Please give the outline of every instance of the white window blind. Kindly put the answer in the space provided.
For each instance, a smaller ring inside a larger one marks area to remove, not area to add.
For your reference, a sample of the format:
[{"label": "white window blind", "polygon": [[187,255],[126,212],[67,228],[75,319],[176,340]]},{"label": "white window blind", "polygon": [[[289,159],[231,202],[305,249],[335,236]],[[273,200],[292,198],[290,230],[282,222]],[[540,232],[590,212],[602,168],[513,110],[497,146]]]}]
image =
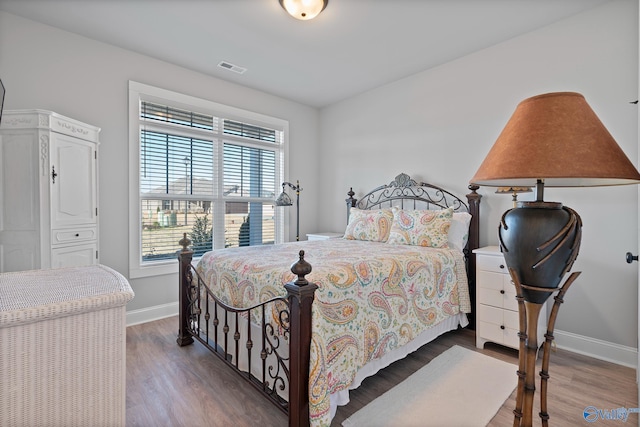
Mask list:
[{"label": "white window blind", "polygon": [[217,103],[210,111],[201,105],[187,108],[180,102],[140,94],[137,114],[138,189],[140,210],[137,223],[140,233],[136,250],[139,266],[175,261],[178,243],[185,232],[191,240],[196,257],[209,250],[230,247],[271,244],[281,241],[283,236],[282,223],[274,206],[274,201],[283,179],[284,141],[285,131],[279,122],[272,126],[262,120],[252,120],[250,112],[246,120],[235,110],[227,117],[216,110]]}]

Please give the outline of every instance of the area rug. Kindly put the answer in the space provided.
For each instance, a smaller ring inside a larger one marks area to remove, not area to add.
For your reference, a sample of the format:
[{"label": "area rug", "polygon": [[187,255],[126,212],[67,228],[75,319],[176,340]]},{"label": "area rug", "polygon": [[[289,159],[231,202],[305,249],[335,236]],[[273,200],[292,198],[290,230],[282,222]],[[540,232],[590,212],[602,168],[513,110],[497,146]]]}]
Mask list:
[{"label": "area rug", "polygon": [[438,356],[411,376],[358,411],[341,424],[346,427],[379,427],[386,426],[409,427],[413,426],[464,427],[486,426],[517,386],[517,365],[505,362],[459,346],[453,346]]}]

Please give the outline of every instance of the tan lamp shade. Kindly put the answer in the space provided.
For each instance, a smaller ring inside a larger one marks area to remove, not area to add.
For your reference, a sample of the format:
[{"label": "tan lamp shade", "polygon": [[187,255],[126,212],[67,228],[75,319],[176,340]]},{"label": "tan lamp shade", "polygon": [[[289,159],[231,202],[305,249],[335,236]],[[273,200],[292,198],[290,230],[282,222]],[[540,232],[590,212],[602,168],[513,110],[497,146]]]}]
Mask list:
[{"label": "tan lamp shade", "polygon": [[477,185],[503,187],[520,186],[534,186],[540,178],[546,187],[569,187],[632,184],[640,182],[640,174],[587,103],[582,94],[570,92],[547,93],[526,99],[520,103],[473,178],[470,182]]}]

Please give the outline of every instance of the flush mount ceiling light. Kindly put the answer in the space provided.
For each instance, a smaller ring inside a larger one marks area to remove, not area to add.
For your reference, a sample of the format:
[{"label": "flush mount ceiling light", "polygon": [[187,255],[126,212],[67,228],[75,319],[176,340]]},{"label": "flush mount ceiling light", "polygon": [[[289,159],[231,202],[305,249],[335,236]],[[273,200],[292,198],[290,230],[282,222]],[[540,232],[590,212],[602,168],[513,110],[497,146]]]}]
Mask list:
[{"label": "flush mount ceiling light", "polygon": [[293,17],[300,20],[309,20],[314,18],[328,5],[328,0],[279,0],[280,5]]}]

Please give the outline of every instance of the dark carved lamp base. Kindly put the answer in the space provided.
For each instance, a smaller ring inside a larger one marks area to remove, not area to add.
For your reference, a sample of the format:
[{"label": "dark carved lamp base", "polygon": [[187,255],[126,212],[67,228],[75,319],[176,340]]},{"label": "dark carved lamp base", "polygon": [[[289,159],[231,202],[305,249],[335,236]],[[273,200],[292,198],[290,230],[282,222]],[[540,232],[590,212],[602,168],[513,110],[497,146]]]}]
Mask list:
[{"label": "dark carved lamp base", "polygon": [[554,292],[559,291],[549,319],[543,347],[543,364],[541,372],[541,416],[543,426],[547,426],[549,417],[547,410],[547,389],[549,354],[557,312],[567,290],[580,273],[573,273],[560,289],[558,286],[563,277],[570,269],[577,257],[581,238],[581,220],[577,212],[559,203],[539,201],[535,202],[519,202],[517,207],[508,211],[503,215],[499,230],[500,243],[512,280],[515,285],[519,309],[520,337],[518,380],[516,407],[514,411],[514,427],[520,426],[527,427],[532,425],[533,398],[535,393],[535,366],[539,344],[537,340],[537,325],[541,309],[547,300]]}]

